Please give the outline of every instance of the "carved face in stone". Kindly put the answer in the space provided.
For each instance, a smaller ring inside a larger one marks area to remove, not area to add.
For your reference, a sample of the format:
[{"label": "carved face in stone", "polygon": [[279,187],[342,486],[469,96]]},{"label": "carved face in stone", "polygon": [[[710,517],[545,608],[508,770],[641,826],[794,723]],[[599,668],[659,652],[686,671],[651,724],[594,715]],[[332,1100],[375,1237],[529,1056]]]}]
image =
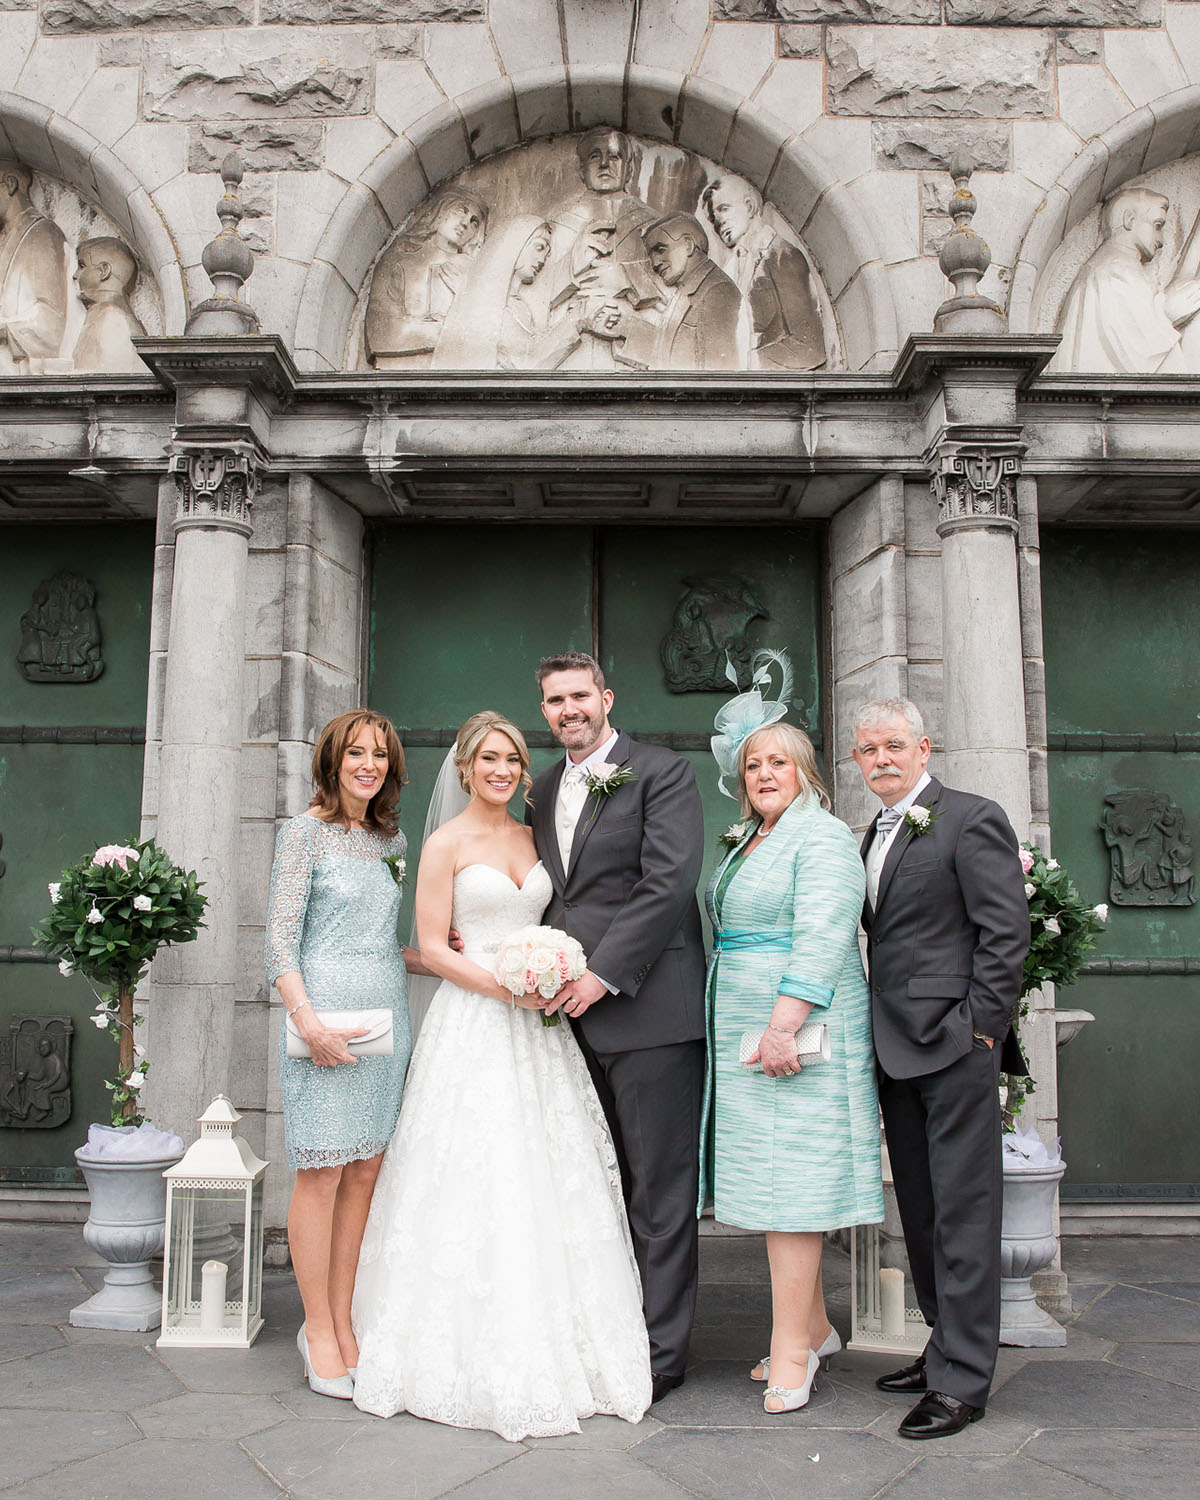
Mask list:
[{"label": "carved face in stone", "polygon": [[521,285],[530,285],[545,266],[550,254],[551,246],[551,232],[548,226],[544,224],[537,227],[525,242],[514,264],[513,275]]},{"label": "carved face in stone", "polygon": [[477,237],[482,226],[482,217],[471,205],[462,200],[451,200],[440,210],[435,225],[435,235],[446,247],[460,253]]},{"label": "carved face in stone", "polygon": [[734,248],[746,233],[755,216],[755,207],[751,198],[738,191],[736,184],[722,180],[709,198],[709,212],[714,226],[723,243],[730,248]]},{"label": "carved face in stone", "polygon": [[1141,204],[1133,214],[1129,229],[1129,235],[1144,262],[1150,262],[1161,250],[1164,243],[1164,233],[1167,216],[1167,206],[1164,201],[1161,205]]},{"label": "carved face in stone", "polygon": [[631,162],[629,143],[620,133],[613,131],[604,135],[598,134],[588,139],[586,151],[581,160],[581,167],[585,184],[593,192],[610,193],[622,190],[628,178]]},{"label": "carved face in stone", "polygon": [[645,240],[647,254],[652,270],[667,286],[676,286],[685,275],[696,248],[692,239],[685,234],[674,240],[664,227],[658,227],[648,233]]}]

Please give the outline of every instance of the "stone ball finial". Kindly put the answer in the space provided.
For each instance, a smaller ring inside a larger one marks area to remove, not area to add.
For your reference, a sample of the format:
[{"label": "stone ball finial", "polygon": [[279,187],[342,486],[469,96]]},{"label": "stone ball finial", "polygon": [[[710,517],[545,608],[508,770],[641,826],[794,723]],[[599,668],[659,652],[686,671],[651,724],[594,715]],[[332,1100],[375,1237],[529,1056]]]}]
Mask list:
[{"label": "stone ball finial", "polygon": [[954,289],[954,295],[942,303],[935,316],[934,327],[936,332],[1002,332],[1007,329],[1003,313],[997,303],[979,294],[978,285],[991,263],[990,248],[971,225],[979,204],[968,186],[975,166],[970,153],[960,147],[949,162],[949,173],[955,186],[948,209],[955,225],[941,247],[938,258],[940,267]]},{"label": "stone ball finial", "polygon": [[242,286],[255,269],[253,253],[240,235],[239,225],[245,213],[236,193],[244,175],[243,164],[237,151],[230,151],[221,163],[220,172],[225,191],[215,210],[222,229],[202,252],[201,262],[213,283],[214,295],[199,305],[188,320],[185,331],[190,334],[226,334],[237,335],[256,332],[259,327],[257,315],[239,296]]}]

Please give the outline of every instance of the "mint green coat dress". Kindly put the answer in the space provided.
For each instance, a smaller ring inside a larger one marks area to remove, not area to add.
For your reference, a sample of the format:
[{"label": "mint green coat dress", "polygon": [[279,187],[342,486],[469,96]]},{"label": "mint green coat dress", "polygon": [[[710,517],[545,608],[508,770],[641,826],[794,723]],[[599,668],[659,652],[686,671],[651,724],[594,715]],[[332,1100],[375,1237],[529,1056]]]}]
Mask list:
[{"label": "mint green coat dress", "polygon": [[[756,827],[727,856],[707,888],[706,901],[714,932],[714,950],[708,973],[708,1064],[703,1131],[717,1221],[753,1230],[818,1231],[883,1220],[880,1131],[869,998],[857,937],[866,881],[860,851],[849,829],[811,798],[791,804],[767,839],[747,855],[740,854]],[[779,993],[813,1002],[810,1019],[829,1026],[833,1060],[808,1066],[792,1077],[771,1079],[738,1063],[741,1033],[765,1028]]]}]

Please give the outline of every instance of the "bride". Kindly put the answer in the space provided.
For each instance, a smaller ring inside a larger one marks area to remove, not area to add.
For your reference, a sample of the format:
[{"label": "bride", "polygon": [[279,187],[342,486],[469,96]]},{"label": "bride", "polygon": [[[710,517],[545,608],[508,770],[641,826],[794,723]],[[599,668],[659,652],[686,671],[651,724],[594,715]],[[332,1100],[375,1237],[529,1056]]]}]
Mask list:
[{"label": "bride", "polygon": [[[513,794],[530,786],[528,747],[517,727],[487,710],[465,721],[451,754],[470,804],[428,838],[420,862],[415,909],[423,961],[443,979],[421,1028],[395,1133],[384,1161],[366,1230],[354,1296],[353,1321],[360,1349],[353,1400],[362,1409],[385,1417],[401,1410],[451,1425],[493,1430],[510,1441],[579,1431],[579,1418],[606,1412],[636,1423],[650,1404],[651,1381],[640,1285],[625,1216],[616,1156],[586,1065],[568,1025],[545,1027],[538,997],[513,997],[492,977],[495,949],[514,930],[538,921],[551,896],[551,881],[536,856],[531,833],[508,814]],[[452,926],[464,942],[459,954],[446,941]]]}]

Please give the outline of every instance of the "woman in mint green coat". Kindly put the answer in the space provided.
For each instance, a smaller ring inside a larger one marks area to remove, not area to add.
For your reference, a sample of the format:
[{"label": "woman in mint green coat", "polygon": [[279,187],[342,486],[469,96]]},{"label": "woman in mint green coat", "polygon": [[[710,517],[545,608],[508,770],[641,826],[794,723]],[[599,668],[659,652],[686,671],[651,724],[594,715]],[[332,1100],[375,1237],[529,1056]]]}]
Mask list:
[{"label": "woman in mint green coat", "polygon": [[[856,841],[847,826],[831,815],[808,736],[789,724],[775,723],[750,734],[740,746],[736,764],[746,830],[708,884],[707,903],[715,938],[708,979],[710,1064],[707,1095],[716,1219],[724,1223],[766,1232],[772,1282],[773,1324],[766,1411],[793,1410],[807,1402],[821,1354],[841,1348],[825,1312],[819,1272],[823,1231],[883,1219],[879,1121],[869,1001],[857,937],[864,892],[864,869]],[[795,1032],[810,1019],[828,1025],[832,1060],[797,1066]],[[739,1044],[745,1031],[761,1033],[756,1071],[739,1063]]]}]

